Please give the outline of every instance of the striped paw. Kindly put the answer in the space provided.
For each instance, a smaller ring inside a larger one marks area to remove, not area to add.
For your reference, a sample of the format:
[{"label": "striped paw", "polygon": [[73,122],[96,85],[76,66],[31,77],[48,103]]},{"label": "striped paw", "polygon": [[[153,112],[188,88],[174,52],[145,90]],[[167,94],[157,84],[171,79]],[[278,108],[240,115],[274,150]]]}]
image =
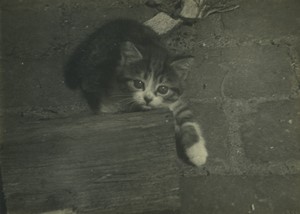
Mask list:
[{"label": "striped paw", "polygon": [[181,127],[181,131],[182,137],[181,139],[183,144],[186,149],[186,154],[190,161],[192,163],[197,166],[201,166],[201,165],[205,164],[208,154],[207,150],[205,146],[205,141],[203,137],[202,136],[200,128],[198,124],[194,122],[185,122]]}]

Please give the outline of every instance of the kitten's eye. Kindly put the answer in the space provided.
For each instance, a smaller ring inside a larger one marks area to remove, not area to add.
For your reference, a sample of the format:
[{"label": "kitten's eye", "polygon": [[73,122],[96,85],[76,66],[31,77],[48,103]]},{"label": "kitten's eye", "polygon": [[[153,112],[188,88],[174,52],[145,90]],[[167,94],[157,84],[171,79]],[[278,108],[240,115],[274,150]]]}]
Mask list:
[{"label": "kitten's eye", "polygon": [[133,84],[135,88],[140,89],[144,89],[144,83],[140,80],[133,80]]},{"label": "kitten's eye", "polygon": [[166,86],[159,86],[157,90],[157,92],[163,95],[167,94],[169,90],[170,89]]}]

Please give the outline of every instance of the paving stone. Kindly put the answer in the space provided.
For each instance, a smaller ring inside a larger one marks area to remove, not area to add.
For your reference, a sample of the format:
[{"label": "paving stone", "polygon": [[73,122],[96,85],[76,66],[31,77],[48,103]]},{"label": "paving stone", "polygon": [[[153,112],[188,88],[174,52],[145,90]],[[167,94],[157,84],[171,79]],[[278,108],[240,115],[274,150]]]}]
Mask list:
[{"label": "paving stone", "polygon": [[281,176],[277,175],[267,176],[262,176],[258,175],[252,176],[222,176],[212,175],[210,176],[205,176],[189,178],[183,178],[181,184],[182,196],[182,205],[181,214],[194,214],[203,213],[218,214],[229,213],[233,214],[248,213],[266,214],[269,213],[275,214],[292,213],[300,213],[300,203],[299,205],[300,195],[299,189],[300,183],[300,175],[289,175]]},{"label": "paving stone", "polygon": [[26,59],[31,58],[47,58],[55,55],[60,56],[63,54],[65,46],[68,44],[68,40],[65,28],[64,12],[66,5],[62,2],[56,0],[52,2],[48,1],[41,2],[34,1],[12,1],[3,5],[1,11],[2,43],[3,57],[10,57]]},{"label": "paving stone", "polygon": [[264,103],[259,105],[256,112],[246,115],[240,119],[241,127],[241,138],[244,144],[246,156],[253,162],[258,163],[265,163],[269,161],[274,161],[278,162],[293,159],[299,160],[300,144],[300,100],[291,100],[289,101],[277,101]]},{"label": "paving stone", "polygon": [[218,41],[223,35],[223,31],[221,27],[221,20],[219,15],[215,15],[207,17],[203,20],[198,21],[192,25],[183,24],[176,28],[169,34],[163,38],[168,47],[175,50],[181,51],[185,51],[190,53],[192,52],[196,52],[200,49],[204,47],[215,45]]},{"label": "paving stone", "polygon": [[80,101],[78,94],[73,92],[66,87],[63,80],[63,60],[56,58],[44,60],[23,60],[11,58],[3,61],[3,65],[4,71],[2,76],[4,81],[3,88],[5,103],[5,108],[14,107],[25,107],[29,106],[42,107],[72,105]]},{"label": "paving stone", "polygon": [[228,123],[226,119],[225,115],[221,107],[218,103],[191,103],[190,106],[191,110],[193,111],[198,122],[201,126],[204,136],[206,140],[208,152],[209,154],[207,162],[211,165],[213,165],[212,163],[220,164],[221,163],[228,163],[229,159],[228,154],[229,154],[228,149],[229,142],[227,137],[228,129]]},{"label": "paving stone", "polygon": [[297,0],[275,1],[270,0],[260,1],[251,1],[243,0],[239,2],[240,8],[236,10],[226,14],[222,15],[224,29],[225,35],[231,37],[238,38],[243,41],[260,38],[268,39],[272,39],[280,37],[285,36],[293,35],[298,36],[300,32],[300,12],[300,2]]},{"label": "paving stone", "polygon": [[189,75],[186,81],[187,85],[186,88],[186,92],[187,96],[193,99],[198,98],[198,99],[209,98],[221,98],[221,85],[224,77],[226,73],[226,67],[223,66],[222,49],[200,49],[195,56],[195,62],[193,67],[190,71]]},{"label": "paving stone", "polygon": [[290,64],[291,62],[288,53],[288,51],[285,47],[252,45],[253,46],[234,48],[223,51],[224,60],[229,69],[227,74],[224,79],[224,95],[228,97],[237,99],[241,98],[248,99],[254,97],[267,97],[275,95],[290,95],[295,88],[297,88],[296,77],[294,72]]},{"label": "paving stone", "polygon": [[298,87],[300,90],[300,38],[296,43],[292,45],[292,48],[294,48],[295,52],[293,56],[294,57],[293,62],[294,63],[293,66],[295,70],[298,81]]},{"label": "paving stone", "polygon": [[198,49],[195,58],[195,65],[191,70],[187,82],[187,96],[194,98],[212,98],[225,96],[237,99],[241,98],[246,99],[257,97],[266,97],[276,95],[288,95],[298,88],[295,73],[290,64],[291,62],[289,57],[287,48],[279,46],[266,46],[255,45],[247,47],[223,48],[216,49],[206,48]]},{"label": "paving stone", "polygon": [[3,42],[4,56],[24,58],[45,58],[64,53],[69,53],[79,42],[83,38],[100,26],[104,22],[111,19],[122,17],[144,21],[152,17],[155,11],[151,10],[143,4],[133,2],[103,1],[100,2],[91,0],[85,1],[71,1],[66,0],[62,1],[55,0],[55,1],[48,0],[44,1],[18,1],[14,0],[3,3],[2,10],[2,32],[4,32],[2,36]]}]

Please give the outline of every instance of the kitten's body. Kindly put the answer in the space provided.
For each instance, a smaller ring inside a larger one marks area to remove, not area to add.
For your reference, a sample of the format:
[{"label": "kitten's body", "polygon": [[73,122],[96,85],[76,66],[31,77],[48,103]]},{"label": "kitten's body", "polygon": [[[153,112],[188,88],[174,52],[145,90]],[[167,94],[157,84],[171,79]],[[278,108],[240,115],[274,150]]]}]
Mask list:
[{"label": "kitten's body", "polygon": [[207,155],[205,144],[199,125],[195,122],[191,112],[181,98],[183,91],[183,81],[187,74],[188,68],[192,59],[189,57],[182,58],[171,56],[161,43],[158,35],[149,28],[134,21],[128,20],[116,20],[106,24],[93,34],[77,48],[70,60],[65,71],[65,80],[67,85],[72,89],[80,88],[90,107],[95,112],[100,111],[109,113],[118,112],[125,112],[145,110],[160,108],[169,108],[173,113],[175,118],[177,139],[184,148],[189,159],[194,164],[199,166],[205,163]]}]

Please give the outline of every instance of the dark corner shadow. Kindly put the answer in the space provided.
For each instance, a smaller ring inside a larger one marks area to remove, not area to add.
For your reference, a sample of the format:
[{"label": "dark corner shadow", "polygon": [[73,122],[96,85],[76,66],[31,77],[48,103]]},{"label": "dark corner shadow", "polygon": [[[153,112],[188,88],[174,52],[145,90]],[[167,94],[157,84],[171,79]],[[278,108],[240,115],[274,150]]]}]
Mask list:
[{"label": "dark corner shadow", "polygon": [[3,214],[7,214],[7,212],[5,200],[3,189],[2,181],[1,166],[0,169],[0,213]]},{"label": "dark corner shadow", "polygon": [[[6,205],[4,196],[2,180],[1,165],[1,159],[0,161],[0,214],[7,214]],[[0,34],[0,46],[2,47],[0,51],[0,55],[2,56],[3,54],[3,43],[2,39],[3,35],[3,15],[1,11],[2,9],[0,6],[0,27],[1,25]],[[2,95],[4,94],[3,88],[1,91],[0,89],[0,109],[4,109],[4,100]],[[4,77],[3,73],[5,72],[0,72],[0,84],[3,84],[4,82]],[[3,127],[4,121],[3,121],[4,119],[1,115],[0,118],[0,132]],[[0,64],[0,68],[2,71],[3,67],[3,64],[4,60],[1,59]],[[0,139],[0,156],[1,154],[2,148],[1,143],[2,145],[2,139]],[[0,2],[3,3],[4,3],[4,1]]]}]

